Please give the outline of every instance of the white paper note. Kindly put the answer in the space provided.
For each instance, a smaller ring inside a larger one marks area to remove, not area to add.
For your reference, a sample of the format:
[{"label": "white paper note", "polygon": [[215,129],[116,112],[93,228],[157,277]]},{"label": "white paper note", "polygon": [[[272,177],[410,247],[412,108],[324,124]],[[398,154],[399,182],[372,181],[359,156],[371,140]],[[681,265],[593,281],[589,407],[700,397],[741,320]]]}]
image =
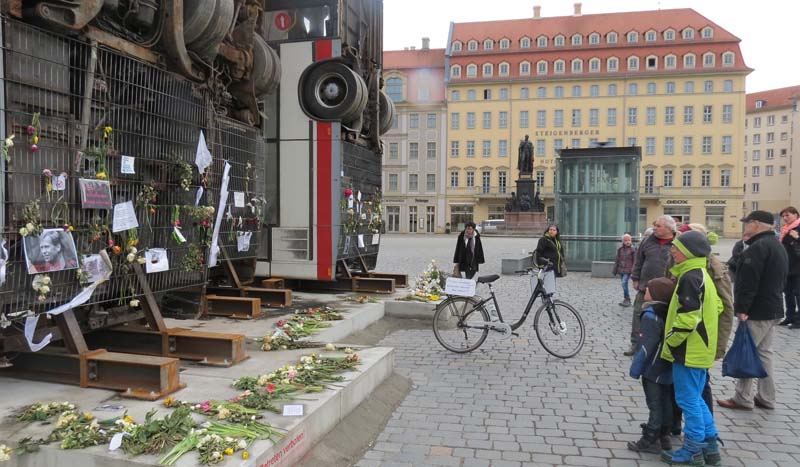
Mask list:
[{"label": "white paper note", "polygon": [[445,293],[449,295],[453,295],[471,297],[475,295],[476,287],[476,282],[470,279],[466,279],[453,277],[447,277],[446,284]]},{"label": "white paper note", "polygon": [[361,195],[362,197],[360,190],[357,193],[357,198],[360,203],[361,200]]},{"label": "white paper note", "polygon": [[199,172],[202,174],[211,163],[212,161],[212,156],[207,147],[206,142],[203,131],[201,129],[197,149],[195,163],[198,168]]},{"label": "white paper note", "polygon": [[283,405],[283,416],[303,416],[303,405],[299,404],[294,404],[290,405]]},{"label": "white paper note", "polygon": [[100,254],[94,254],[90,255],[85,255],[82,260],[83,266],[83,270],[89,274],[88,281],[90,283],[94,283],[102,279],[103,277],[112,272],[112,270]]},{"label": "white paper note", "polygon": [[113,223],[112,232],[115,233],[120,232],[139,227],[139,224],[137,220],[135,211],[132,200],[114,205]]},{"label": "white paper note", "polygon": [[252,232],[249,231],[245,232],[237,232],[237,248],[239,252],[245,252],[249,251]]},{"label": "white paper note", "polygon": [[135,174],[135,158],[130,156],[123,155],[121,158],[121,173],[126,174]]},{"label": "white paper note", "polygon": [[169,270],[169,263],[166,249],[156,248],[152,248],[145,251],[146,265],[146,272],[151,273],[167,271]]},{"label": "white paper note", "polygon": [[372,245],[378,245],[380,240],[380,235],[378,234],[373,234],[372,241]]},{"label": "white paper note", "polygon": [[204,192],[204,189],[201,185],[196,192],[195,206],[198,206]]},{"label": "white paper note", "polygon": [[358,237],[358,247],[360,248],[364,248],[365,246],[363,235],[364,234],[359,234]]},{"label": "white paper note", "polygon": [[53,191],[64,191],[66,188],[67,175],[58,175],[52,177],[51,180]]},{"label": "white paper note", "polygon": [[127,432],[121,432],[114,435],[110,441],[109,446],[109,451],[114,451],[121,447],[122,441],[125,436],[132,436]]},{"label": "white paper note", "polygon": [[354,206],[354,199],[352,195],[351,195],[348,197],[347,204],[348,209],[352,209]]},{"label": "white paper note", "polygon": [[238,192],[234,192],[234,207],[241,208],[245,207],[245,194],[244,192],[240,192],[236,191]]}]

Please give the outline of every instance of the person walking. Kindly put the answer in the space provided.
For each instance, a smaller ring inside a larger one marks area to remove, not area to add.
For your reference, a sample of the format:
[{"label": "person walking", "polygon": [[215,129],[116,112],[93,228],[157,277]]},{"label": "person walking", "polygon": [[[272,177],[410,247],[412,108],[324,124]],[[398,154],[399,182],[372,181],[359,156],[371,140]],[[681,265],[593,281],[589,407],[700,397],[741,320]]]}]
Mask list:
[{"label": "person walking", "polygon": [[653,224],[653,233],[644,239],[637,250],[635,264],[631,276],[634,288],[637,292],[634,302],[632,317],[629,349],[624,352],[624,356],[632,356],[635,352],[638,339],[639,326],[646,285],[649,280],[666,276],[666,266],[672,242],[675,237],[676,227],[675,220],[670,216],[662,214]]},{"label": "person walking", "polygon": [[766,409],[774,409],[776,401],[773,373],[773,353],[772,344],[775,326],[784,315],[782,295],[789,269],[789,260],[785,249],[773,232],[773,218],[771,213],[757,209],[741,220],[745,223],[745,234],[750,236],[746,248],[742,253],[738,265],[734,287],[734,308],[740,323],[746,321],[761,360],[767,373],[766,377],[758,380],[756,395],[752,394],[753,379],[736,379],[734,397],[716,401],[719,406],[730,409],[752,410],[754,406]]},{"label": "person walking", "polygon": [[[543,236],[539,240],[535,252],[537,258],[543,258],[549,260],[552,265],[556,277],[563,277],[566,275],[565,252],[563,243],[560,238],[559,228],[555,225],[551,223],[548,227]],[[537,261],[537,265],[541,267],[545,266],[544,262]]]},{"label": "person walking", "polygon": [[615,262],[613,270],[614,275],[620,274],[624,300],[618,304],[623,307],[631,307],[629,284],[630,276],[635,262],[636,250],[632,245],[632,237],[628,234],[624,234],[622,238],[622,245],[618,248]]},{"label": "person walking", "polygon": [[718,444],[718,433],[712,413],[702,398],[702,392],[706,382],[708,368],[713,366],[717,348],[718,318],[724,307],[718,296],[714,283],[707,270],[708,257],[711,252],[711,247],[705,235],[699,232],[690,230],[674,239],[670,251],[674,264],[670,272],[679,281],[670,302],[665,325],[664,345],[661,354],[662,358],[672,363],[675,398],[684,415],[684,443],[678,450],[662,452],[662,461],[672,465],[718,465],[721,459]]},{"label": "person walking", "polygon": [[470,221],[465,224],[465,229],[459,234],[454,255],[454,276],[463,276],[470,280],[476,274],[479,269],[479,265],[484,263],[484,254],[479,233],[476,230],[476,224]]},{"label": "person walking", "polygon": [[740,261],[742,252],[746,249],[747,246],[745,242],[750,239],[747,234],[743,234],[741,239],[737,241],[734,245],[732,249],[731,255],[727,263],[728,269],[728,273],[732,283],[735,281],[735,276],[739,261]]},{"label": "person walking", "polygon": [[788,258],[789,264],[788,276],[784,290],[784,297],[786,309],[786,317],[779,325],[785,325],[791,329],[800,329],[800,215],[795,207],[790,206],[783,209],[780,213],[784,223],[781,229],[780,237],[780,241],[786,250]]}]

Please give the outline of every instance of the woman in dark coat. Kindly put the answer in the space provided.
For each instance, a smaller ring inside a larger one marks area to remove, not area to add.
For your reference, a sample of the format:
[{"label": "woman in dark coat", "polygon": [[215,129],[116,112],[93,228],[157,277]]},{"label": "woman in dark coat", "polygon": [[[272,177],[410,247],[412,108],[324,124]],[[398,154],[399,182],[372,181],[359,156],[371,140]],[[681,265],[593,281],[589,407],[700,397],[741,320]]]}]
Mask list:
[{"label": "woman in dark coat", "polygon": [[477,272],[480,264],[484,264],[484,255],[480,236],[476,230],[476,224],[473,222],[467,222],[464,231],[461,232],[458,238],[454,255],[454,275],[458,275],[463,274],[467,279],[471,279]]},{"label": "woman in dark coat", "polygon": [[[547,258],[552,264],[556,277],[564,277],[566,270],[564,246],[561,241],[558,226],[551,224],[540,239],[535,251],[537,258]],[[545,265],[545,261],[539,261],[538,264],[541,267]]]},{"label": "woman in dark coat", "polygon": [[780,324],[788,327],[792,329],[800,329],[800,214],[795,207],[790,206],[783,209],[780,214],[785,224],[781,227],[780,241],[786,250],[789,261],[789,270],[784,292],[786,311],[785,319]]}]

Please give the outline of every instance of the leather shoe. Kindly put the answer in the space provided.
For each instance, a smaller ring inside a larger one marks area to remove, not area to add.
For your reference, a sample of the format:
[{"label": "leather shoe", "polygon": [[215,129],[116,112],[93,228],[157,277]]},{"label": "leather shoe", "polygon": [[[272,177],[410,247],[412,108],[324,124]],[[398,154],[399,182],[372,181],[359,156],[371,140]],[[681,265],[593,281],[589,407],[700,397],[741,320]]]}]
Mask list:
[{"label": "leather shoe", "polygon": [[738,403],[733,399],[726,399],[724,400],[718,399],[717,402],[718,405],[724,408],[738,410],[745,410],[747,411],[754,409],[751,407],[744,406]]},{"label": "leather shoe", "polygon": [[781,326],[787,326],[793,322],[788,319],[784,319],[778,324]]},{"label": "leather shoe", "polygon": [[767,404],[764,400],[757,396],[755,396],[754,399],[754,405],[757,407],[768,410],[773,410],[776,408],[773,406],[771,406]]},{"label": "leather shoe", "polygon": [[632,345],[629,349],[623,352],[623,355],[626,356],[633,356],[636,352],[636,346],[634,346]]}]

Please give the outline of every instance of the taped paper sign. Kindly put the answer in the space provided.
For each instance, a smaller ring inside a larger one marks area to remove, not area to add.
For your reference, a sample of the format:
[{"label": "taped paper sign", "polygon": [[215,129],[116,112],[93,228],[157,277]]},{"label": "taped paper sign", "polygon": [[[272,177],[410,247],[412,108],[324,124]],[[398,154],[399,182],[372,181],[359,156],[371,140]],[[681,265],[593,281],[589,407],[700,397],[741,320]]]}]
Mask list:
[{"label": "taped paper sign", "polygon": [[200,133],[196,153],[195,163],[201,175],[212,162],[212,156],[210,152],[207,147],[206,142],[203,131],[201,129]]},{"label": "taped paper sign", "polygon": [[145,251],[146,265],[146,272],[151,273],[167,271],[169,270],[169,263],[166,249],[156,248],[152,248]]},{"label": "taped paper sign", "polygon": [[121,158],[121,174],[135,174],[135,158],[130,156],[123,155]]},{"label": "taped paper sign", "polygon": [[245,232],[237,232],[237,248],[238,252],[245,252],[249,251],[252,232],[249,231]]},{"label": "taped paper sign", "polygon": [[476,290],[476,282],[470,279],[457,278],[453,277],[449,277],[446,281],[445,293],[448,295],[452,295],[470,297],[474,297]]},{"label": "taped paper sign", "polygon": [[245,207],[245,194],[244,192],[240,192],[236,191],[238,192],[234,192],[234,207],[241,208]]},{"label": "taped paper sign", "polygon": [[119,203],[114,206],[112,232],[116,233],[139,227],[138,221],[136,217],[136,213],[132,201],[126,201],[128,202]]}]

